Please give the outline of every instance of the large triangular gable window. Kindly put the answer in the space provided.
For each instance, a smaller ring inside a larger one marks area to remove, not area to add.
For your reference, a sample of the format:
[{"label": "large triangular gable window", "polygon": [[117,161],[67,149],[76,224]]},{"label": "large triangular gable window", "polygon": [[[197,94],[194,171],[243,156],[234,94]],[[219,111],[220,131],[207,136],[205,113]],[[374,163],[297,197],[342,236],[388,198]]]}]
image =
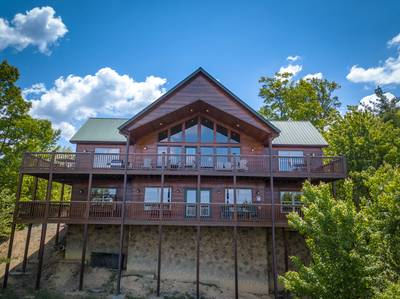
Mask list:
[{"label": "large triangular gable window", "polygon": [[185,121],[185,122],[175,125],[158,133],[158,142],[174,142],[197,143],[213,144],[218,143],[222,144],[227,143],[240,143],[240,134],[234,131],[205,117],[196,117]]}]

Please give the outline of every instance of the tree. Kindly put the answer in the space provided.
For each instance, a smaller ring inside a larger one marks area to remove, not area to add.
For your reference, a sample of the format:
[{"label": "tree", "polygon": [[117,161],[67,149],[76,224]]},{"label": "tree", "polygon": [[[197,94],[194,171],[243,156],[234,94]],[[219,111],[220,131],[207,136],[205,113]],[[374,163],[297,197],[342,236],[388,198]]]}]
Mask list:
[{"label": "tree", "polygon": [[391,121],[396,127],[400,127],[400,98],[393,96],[391,97],[384,93],[381,87],[378,86],[375,90],[375,94],[377,98],[377,100],[369,105],[364,106],[364,107],[380,117],[386,122]]},{"label": "tree", "polygon": [[260,89],[259,96],[264,99],[264,106],[261,107],[260,111],[266,118],[274,120],[306,120],[311,121],[321,132],[334,120],[340,115],[338,109],[341,104],[337,96],[333,96],[333,92],[341,87],[336,83],[323,79],[312,78],[307,80],[303,79],[296,81],[291,80],[293,74],[287,73],[278,73],[272,77],[262,77],[259,81],[262,85]]},{"label": "tree", "polygon": [[358,172],[366,170],[370,167],[377,169],[384,163],[394,165],[398,165],[400,161],[400,129],[395,127],[391,122],[384,122],[381,118],[368,111],[363,111],[359,110],[355,107],[350,107],[345,116],[338,118],[324,135],[328,142],[329,146],[325,153],[329,155],[342,155],[346,157],[347,161],[347,166],[350,176],[353,177]]},{"label": "tree", "polygon": [[0,176],[0,185],[2,188],[6,187],[15,193],[18,170],[21,164],[21,159],[24,152],[29,151],[45,151],[54,149],[59,136],[59,131],[53,130],[50,121],[32,118],[29,114],[31,103],[24,100],[21,94],[21,90],[15,84],[19,77],[19,73],[17,69],[6,62],[8,61],[3,61],[0,65],[0,169],[2,169]]},{"label": "tree", "polygon": [[304,205],[302,211],[304,216],[300,217],[297,213],[290,213],[289,218],[290,227],[300,232],[304,237],[311,256],[311,261],[310,265],[304,265],[299,258],[291,257],[299,271],[289,271],[281,278],[287,290],[291,292],[296,296],[321,299],[342,298],[369,298],[373,294],[369,282],[371,275],[375,270],[371,265],[371,260],[368,255],[368,250],[366,242],[362,237],[362,219],[360,219],[352,200],[352,186],[348,182],[345,187],[346,193],[345,200],[335,200],[331,194],[329,185],[312,186],[310,183],[306,183],[303,189],[304,193],[302,200]]},{"label": "tree", "polygon": [[0,199],[1,197],[0,204],[0,242],[4,239],[9,236],[11,226],[13,217],[14,205],[15,199],[15,195],[10,192],[10,190],[6,189],[1,189],[0,192]]},{"label": "tree", "polygon": [[363,172],[363,177],[368,193],[361,211],[367,229],[366,233],[371,251],[377,257],[381,267],[381,271],[386,281],[396,282],[400,282],[400,168],[396,168],[386,164],[373,173],[370,171]]}]

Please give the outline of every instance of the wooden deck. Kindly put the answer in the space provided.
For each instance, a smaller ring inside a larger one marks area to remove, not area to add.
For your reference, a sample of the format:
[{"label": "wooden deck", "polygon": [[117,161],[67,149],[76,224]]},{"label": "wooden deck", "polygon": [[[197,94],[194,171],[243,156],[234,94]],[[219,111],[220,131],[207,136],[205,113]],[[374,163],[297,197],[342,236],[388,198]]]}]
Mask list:
[{"label": "wooden deck", "polygon": [[[296,205],[266,204],[250,204],[240,205],[211,203],[207,204],[169,203],[159,204],[127,201],[125,208],[125,224],[130,225],[182,225],[189,226],[193,225],[212,226],[258,226],[269,227],[272,223],[272,213],[274,213],[276,225],[284,227],[287,226],[287,214],[292,211],[300,212],[300,206]],[[82,224],[86,223],[93,224],[120,224],[123,211],[123,202],[90,202],[82,201],[58,202],[52,201],[48,203],[44,201],[31,201],[27,202],[20,202],[18,206],[17,221],[23,223],[57,223]]]},{"label": "wooden deck", "polygon": [[[232,155],[227,156],[219,155],[176,155],[166,154],[162,155],[152,154],[129,154],[127,160],[127,173],[134,175],[158,175],[162,173],[169,175],[194,175],[198,174],[212,176],[246,176],[269,177],[271,174],[276,177],[337,179],[346,177],[346,165],[344,157],[307,156],[301,157],[294,157],[259,155],[242,155],[238,156]],[[71,173],[124,174],[126,162],[126,154],[65,153],[53,153],[28,153],[24,155],[21,171],[28,174],[53,172],[54,173]]]}]

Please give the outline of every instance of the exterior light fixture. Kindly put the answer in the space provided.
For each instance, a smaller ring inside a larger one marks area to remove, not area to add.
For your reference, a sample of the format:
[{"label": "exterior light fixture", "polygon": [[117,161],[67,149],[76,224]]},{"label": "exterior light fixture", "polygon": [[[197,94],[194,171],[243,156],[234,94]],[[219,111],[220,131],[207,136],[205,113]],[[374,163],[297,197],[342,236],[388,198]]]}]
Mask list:
[{"label": "exterior light fixture", "polygon": [[161,122],[158,124],[161,126],[164,124]]},{"label": "exterior light fixture", "polygon": [[143,149],[146,150],[149,148],[146,146],[144,146]]},{"label": "exterior light fixture", "polygon": [[137,193],[140,193],[140,189],[138,187],[136,190]]}]

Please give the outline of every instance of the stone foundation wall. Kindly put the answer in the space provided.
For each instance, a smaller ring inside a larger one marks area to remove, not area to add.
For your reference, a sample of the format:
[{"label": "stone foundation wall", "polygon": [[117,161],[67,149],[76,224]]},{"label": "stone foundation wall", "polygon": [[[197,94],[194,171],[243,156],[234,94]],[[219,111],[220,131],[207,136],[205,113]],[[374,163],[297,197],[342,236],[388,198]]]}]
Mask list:
[{"label": "stone foundation wall", "polygon": [[[201,227],[200,259],[200,279],[202,283],[215,284],[223,288],[234,289],[234,265],[233,228]],[[238,264],[239,288],[244,291],[250,291],[254,293],[268,293],[266,236],[265,229],[253,228],[238,228]],[[196,229],[191,227],[163,227],[161,274],[162,279],[171,279],[185,281],[196,281]],[[144,273],[155,274],[157,270],[158,236],[158,227],[130,226],[127,271],[134,273]]]},{"label": "stone foundation wall", "polygon": [[[88,225],[88,237],[86,255],[86,260],[89,261],[92,252],[98,252],[119,254],[119,248],[120,226],[116,225]],[[83,225],[68,225],[66,239],[65,259],[75,259],[80,260],[82,255],[83,231]],[[126,235],[123,252],[127,255],[128,233]]]},{"label": "stone foundation wall", "polygon": [[[265,294],[273,291],[271,229],[259,228],[246,228],[240,227],[238,231],[238,265],[239,289],[245,292],[250,292],[254,294]],[[216,285],[221,288],[234,289],[234,260],[233,227],[201,227],[200,260],[200,279],[201,283]],[[193,283],[196,279],[196,229],[192,227],[163,226],[161,266],[161,278]],[[126,232],[123,251],[127,257],[126,261],[126,274],[145,274],[156,275],[157,271],[158,242],[159,238],[158,226],[128,226]],[[86,257],[89,261],[91,252],[119,253],[119,226],[105,225],[89,225],[88,238],[88,244]],[[65,259],[80,259],[82,250],[83,225],[69,225],[67,233]],[[310,260],[303,238],[295,231],[286,231],[288,256],[297,255],[306,262]],[[285,255],[283,230],[277,227],[276,236],[277,270],[280,275],[285,273]],[[289,259],[289,270],[293,267]]]}]

